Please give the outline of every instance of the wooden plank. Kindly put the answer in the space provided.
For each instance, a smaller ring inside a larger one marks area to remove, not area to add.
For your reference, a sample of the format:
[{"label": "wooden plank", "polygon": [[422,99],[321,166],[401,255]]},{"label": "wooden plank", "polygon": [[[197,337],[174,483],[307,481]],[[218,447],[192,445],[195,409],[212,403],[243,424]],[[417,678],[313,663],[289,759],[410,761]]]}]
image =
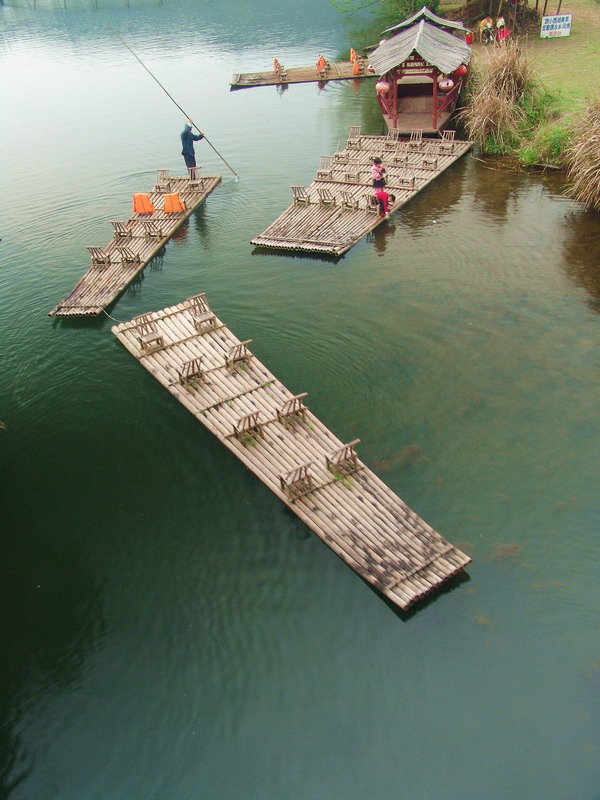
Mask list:
[{"label": "wooden plank", "polygon": [[[251,244],[257,247],[317,253],[339,257],[384,221],[377,213],[367,212],[365,197],[373,193],[370,171],[371,159],[377,155],[382,157],[387,169],[387,191],[397,197],[391,213],[398,210],[471,148],[472,142],[455,140],[450,148],[440,139],[426,139],[410,148],[407,139],[368,135],[363,135],[352,141],[353,145],[335,153],[330,167],[331,177],[325,180],[317,178],[304,190],[310,202],[292,202],[263,233],[251,240]],[[334,202],[326,206],[319,202],[325,188]],[[349,195],[358,201],[357,208],[351,208],[344,204],[344,198]],[[359,174],[358,182],[348,180],[350,174]]]},{"label": "wooden plank", "polygon": [[[295,397],[252,353],[243,366],[226,365],[226,354],[241,343],[218,317],[214,328],[197,331],[193,321],[193,297],[173,306],[143,316],[158,336],[159,346],[146,347],[136,319],[112,327],[112,332],[141,364],[186,408],[321,538],[341,559],[391,601],[404,610],[467,566],[471,560],[428,525],[357,458],[357,471],[347,475],[336,474],[337,466],[327,469],[327,459],[345,445],[306,407],[305,395],[299,396],[303,403],[303,416],[281,419],[277,412]],[[310,486],[296,494],[286,491],[284,477],[302,473],[306,479],[306,470],[310,472]],[[202,379],[181,381],[182,369],[189,363],[202,364]],[[256,432],[242,430],[249,423],[258,428]]]},{"label": "wooden plank", "polygon": [[[65,317],[70,316],[95,316],[115,300],[164,246],[192,213],[221,182],[221,176],[203,176],[203,185],[200,190],[190,188],[189,177],[169,177],[170,191],[180,194],[185,204],[185,211],[177,214],[165,214],[162,209],[164,193],[157,191],[148,192],[149,196],[156,210],[153,214],[134,214],[121,224],[131,229],[132,237],[124,239],[117,231],[103,251],[111,256],[110,266],[96,266],[92,264],[76,284],[68,296],[49,312],[49,316]],[[123,253],[119,249],[126,248],[139,260],[129,263],[123,263]],[[148,235],[147,222],[152,222],[161,235]]]}]

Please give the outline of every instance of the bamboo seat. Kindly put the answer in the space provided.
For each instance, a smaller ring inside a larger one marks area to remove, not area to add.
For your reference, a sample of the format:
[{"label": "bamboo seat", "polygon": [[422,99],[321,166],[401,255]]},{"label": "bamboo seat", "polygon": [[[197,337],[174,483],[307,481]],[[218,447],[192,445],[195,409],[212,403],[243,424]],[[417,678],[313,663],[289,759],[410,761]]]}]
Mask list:
[{"label": "bamboo seat", "polygon": [[392,156],[392,164],[404,166],[408,166],[409,162],[409,155],[406,153],[398,153]]},{"label": "bamboo seat", "polygon": [[141,257],[128,248],[123,246],[117,246],[116,249],[120,256],[122,265],[129,264],[134,264],[136,265],[141,263]]},{"label": "bamboo seat", "polygon": [[379,214],[379,204],[377,200],[373,194],[365,194],[364,197],[365,201],[365,205],[367,213]]},{"label": "bamboo seat", "polygon": [[203,180],[200,174],[200,167],[188,167],[189,177],[189,188],[192,190],[203,190]]},{"label": "bamboo seat", "polygon": [[334,162],[341,164],[347,164],[349,161],[349,154],[343,151],[339,151],[334,154]]},{"label": "bamboo seat", "polygon": [[304,187],[300,186],[291,186],[293,194],[293,200],[294,204],[306,203],[306,204],[310,203],[310,197],[308,193]]},{"label": "bamboo seat", "polygon": [[139,220],[139,224],[143,227],[145,236],[152,238],[157,238],[161,239],[165,237],[164,236],[162,229],[157,222],[150,220]]},{"label": "bamboo seat", "polygon": [[440,152],[447,152],[454,153],[455,143],[455,130],[444,130],[442,133],[442,140],[439,142],[438,147]]},{"label": "bamboo seat", "polygon": [[415,175],[406,175],[404,176],[400,176],[397,180],[397,186],[400,188],[415,189]]},{"label": "bamboo seat", "polygon": [[255,437],[264,436],[263,427],[259,420],[260,414],[258,410],[247,415],[240,417],[234,425],[233,434],[237,437],[239,441],[246,445],[256,445]]},{"label": "bamboo seat", "polygon": [[354,210],[358,209],[359,201],[358,199],[348,192],[342,190],[341,195],[341,203],[342,207]]},{"label": "bamboo seat", "polygon": [[307,393],[302,393],[287,400],[281,407],[277,409],[277,420],[286,427],[297,419],[306,420],[306,408],[302,401],[307,395]]},{"label": "bamboo seat", "polygon": [[162,193],[170,192],[171,188],[168,169],[159,169],[157,172],[157,178],[155,186],[154,191]]},{"label": "bamboo seat", "polygon": [[280,486],[281,490],[285,493],[288,500],[292,503],[311,492],[315,488],[312,476],[308,469],[315,463],[313,462],[302,465],[293,469],[287,473],[279,476]]},{"label": "bamboo seat", "polygon": [[317,179],[322,180],[333,180],[332,163],[333,165],[333,156],[321,156],[319,169],[317,171]]},{"label": "bamboo seat", "polygon": [[277,73],[279,79],[282,83],[287,81],[288,75],[287,71],[283,65],[279,64],[278,66]]},{"label": "bamboo seat", "polygon": [[358,169],[349,169],[344,175],[344,181],[348,183],[360,183],[360,173]]},{"label": "bamboo seat", "polygon": [[182,365],[179,372],[179,380],[182,385],[186,385],[194,381],[203,381],[205,377],[204,371],[202,366],[203,358],[202,356],[184,362]]},{"label": "bamboo seat", "polygon": [[398,147],[399,141],[398,143],[398,138],[393,132],[388,132],[388,134],[384,141],[382,146],[384,150],[396,150]]},{"label": "bamboo seat", "polygon": [[423,142],[423,133],[422,129],[413,129],[411,132],[409,141],[408,142],[408,147],[412,149],[417,149],[421,147]]},{"label": "bamboo seat", "polygon": [[132,238],[132,231],[129,226],[129,222],[117,221],[111,221],[114,231],[114,235],[116,239],[121,239]]},{"label": "bamboo seat", "polygon": [[111,261],[111,255],[100,247],[94,246],[86,246],[90,254],[91,258],[92,267],[102,268],[110,265]]},{"label": "bamboo seat", "polygon": [[209,307],[205,299],[205,292],[191,298],[190,310],[194,326],[198,332],[202,332],[216,328],[216,317]]},{"label": "bamboo seat", "polygon": [[155,320],[153,320],[150,314],[143,314],[133,318],[132,322],[135,322],[135,335],[137,336],[141,349],[145,352],[153,351],[163,346],[164,343],[162,335],[158,332]]},{"label": "bamboo seat", "polygon": [[253,341],[250,339],[235,345],[225,356],[225,364],[228,369],[236,368],[239,365],[247,365],[249,362],[253,354],[249,351],[247,346]]},{"label": "bamboo seat", "polygon": [[347,142],[347,149],[361,150],[361,126],[351,126],[349,130],[349,134]]},{"label": "bamboo seat", "polygon": [[319,197],[319,205],[328,205],[332,206],[336,205],[336,197],[327,189],[319,189],[317,190]]},{"label": "bamboo seat", "polygon": [[326,457],[326,463],[327,469],[335,475],[348,475],[357,471],[361,468],[354,448],[361,441],[358,439],[346,444],[334,451]]},{"label": "bamboo seat", "polygon": [[438,167],[438,157],[424,156],[422,159],[420,166],[424,169],[436,170]]}]

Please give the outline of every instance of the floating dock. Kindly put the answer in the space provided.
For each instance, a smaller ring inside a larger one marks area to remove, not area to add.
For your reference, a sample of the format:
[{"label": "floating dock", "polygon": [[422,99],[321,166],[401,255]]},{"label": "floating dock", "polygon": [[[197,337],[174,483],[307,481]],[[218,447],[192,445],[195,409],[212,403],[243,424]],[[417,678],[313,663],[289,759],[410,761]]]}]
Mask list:
[{"label": "floating dock", "polygon": [[384,221],[374,200],[370,167],[373,156],[380,156],[387,169],[387,192],[395,195],[396,200],[392,207],[392,213],[404,205],[472,147],[472,142],[454,139],[454,131],[443,131],[443,138],[425,139],[421,130],[413,131],[410,138],[400,138],[391,132],[386,136],[362,135],[359,127],[353,127],[345,147],[331,156],[322,156],[316,179],[307,187],[292,186],[293,202],[263,233],[251,240],[251,244],[259,247],[340,256],[376,227]]},{"label": "floating dock", "polygon": [[325,70],[317,70],[316,66],[309,66],[285,69],[281,65],[278,70],[250,73],[237,73],[233,75],[230,84],[230,90],[234,90],[258,86],[285,86],[289,84],[316,82],[369,78],[378,77],[372,72],[368,71],[366,59],[359,59],[358,64],[358,73],[354,74],[354,61],[340,62],[329,62]]},{"label": "floating dock", "polygon": [[162,310],[145,314],[113,327],[112,332],[143,366],[351,568],[397,606],[404,610],[465,568],[472,560],[430,527],[359,460],[355,449],[360,440],[344,443],[335,437],[305,404],[306,394],[294,395],[250,352],[251,340],[239,341],[211,310],[202,294]]},{"label": "floating dock", "polygon": [[[221,182],[221,176],[202,176],[198,173],[189,177],[171,177],[166,170],[159,170],[157,184],[148,196],[155,209],[154,213],[135,213],[127,220],[113,222],[114,236],[105,248],[90,246],[91,264],[67,297],[49,312],[49,316],[63,317],[82,316],[96,316],[119,296],[169,240],[175,232],[192,213]],[[179,194],[185,210],[173,213],[164,213],[165,197]]]}]

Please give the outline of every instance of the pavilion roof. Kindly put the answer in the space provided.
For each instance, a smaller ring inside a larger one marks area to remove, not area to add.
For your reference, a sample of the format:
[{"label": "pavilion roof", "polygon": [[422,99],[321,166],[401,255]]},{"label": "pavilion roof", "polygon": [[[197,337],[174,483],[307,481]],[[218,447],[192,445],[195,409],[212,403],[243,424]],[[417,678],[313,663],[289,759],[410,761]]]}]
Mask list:
[{"label": "pavilion roof", "polygon": [[382,75],[406,61],[414,51],[426,62],[437,67],[444,75],[452,72],[462,64],[468,64],[472,55],[470,47],[464,41],[451,33],[421,19],[418,23],[403,29],[389,39],[383,41],[370,55],[370,62],[376,73]]},{"label": "pavilion roof", "polygon": [[432,12],[424,5],[422,8],[409,18],[383,31],[383,33],[388,33],[397,29],[409,26],[423,18],[424,18],[439,26],[465,32],[468,32],[468,28],[465,27],[462,22],[447,19],[439,17]]}]

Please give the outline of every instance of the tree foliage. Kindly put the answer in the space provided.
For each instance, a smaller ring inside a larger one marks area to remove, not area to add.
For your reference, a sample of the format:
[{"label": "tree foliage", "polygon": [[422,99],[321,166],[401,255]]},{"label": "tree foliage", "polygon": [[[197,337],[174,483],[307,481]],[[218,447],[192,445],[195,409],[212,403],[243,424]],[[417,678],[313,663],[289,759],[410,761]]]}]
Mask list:
[{"label": "tree foliage", "polygon": [[399,23],[411,16],[418,11],[425,5],[434,13],[438,13],[440,0],[403,0],[332,0],[334,7],[343,12],[350,14],[362,11],[369,11],[375,15],[383,27]]}]

